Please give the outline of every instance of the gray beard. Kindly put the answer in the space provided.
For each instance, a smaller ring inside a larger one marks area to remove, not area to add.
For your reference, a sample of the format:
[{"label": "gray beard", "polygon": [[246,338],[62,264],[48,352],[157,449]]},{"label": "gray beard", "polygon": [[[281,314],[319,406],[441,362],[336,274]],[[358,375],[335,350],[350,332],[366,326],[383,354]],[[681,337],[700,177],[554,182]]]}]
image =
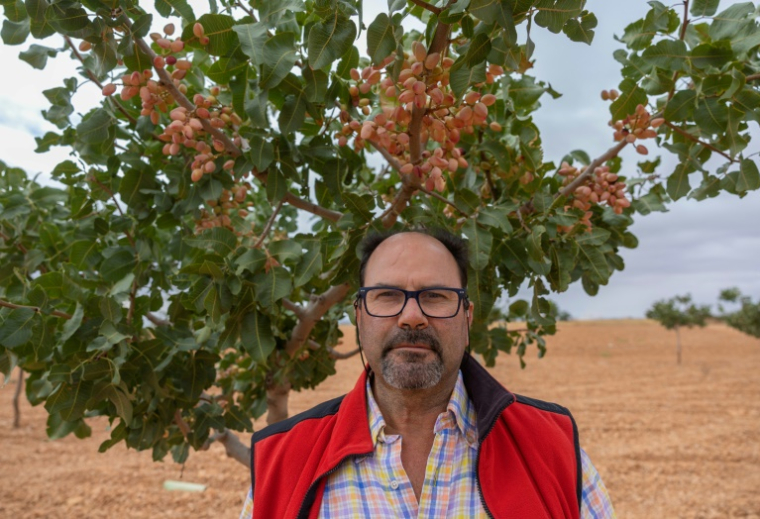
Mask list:
[{"label": "gray beard", "polygon": [[[442,378],[444,366],[440,344],[437,339],[426,331],[405,331],[392,338],[384,347],[382,357],[381,371],[385,382],[394,388],[412,390],[429,388],[438,384]],[[432,360],[428,360],[429,353],[425,352],[403,351],[394,351],[393,346],[404,342],[411,343],[420,343],[429,345],[436,357]]]}]

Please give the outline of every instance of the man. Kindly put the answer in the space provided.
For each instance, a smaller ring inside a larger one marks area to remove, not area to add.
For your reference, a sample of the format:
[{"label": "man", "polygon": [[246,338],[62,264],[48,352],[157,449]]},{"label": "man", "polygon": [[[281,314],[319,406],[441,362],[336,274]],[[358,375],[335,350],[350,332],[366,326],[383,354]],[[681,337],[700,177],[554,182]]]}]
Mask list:
[{"label": "man", "polygon": [[467,249],[464,241],[444,231],[418,231],[371,237],[363,243],[359,293],[355,302],[357,333],[369,367],[350,393],[255,433],[252,442],[252,489],[241,517],[282,518],[312,518],[407,517],[434,518],[507,517],[512,518],[615,517],[604,484],[578,443],[577,429],[569,412],[561,406],[514,395],[504,388],[466,352],[474,307],[467,297]]}]

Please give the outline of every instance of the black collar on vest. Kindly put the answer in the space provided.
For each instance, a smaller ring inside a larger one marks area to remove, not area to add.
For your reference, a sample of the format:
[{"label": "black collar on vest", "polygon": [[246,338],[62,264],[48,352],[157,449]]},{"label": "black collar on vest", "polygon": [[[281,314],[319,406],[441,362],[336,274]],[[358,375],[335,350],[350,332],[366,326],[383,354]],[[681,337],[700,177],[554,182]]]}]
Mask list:
[{"label": "black collar on vest", "polygon": [[482,441],[490,431],[499,416],[505,408],[516,401],[516,396],[503,387],[496,379],[467,352],[465,352],[460,368],[462,372],[464,384],[469,397],[473,403],[476,412],[479,440]]}]

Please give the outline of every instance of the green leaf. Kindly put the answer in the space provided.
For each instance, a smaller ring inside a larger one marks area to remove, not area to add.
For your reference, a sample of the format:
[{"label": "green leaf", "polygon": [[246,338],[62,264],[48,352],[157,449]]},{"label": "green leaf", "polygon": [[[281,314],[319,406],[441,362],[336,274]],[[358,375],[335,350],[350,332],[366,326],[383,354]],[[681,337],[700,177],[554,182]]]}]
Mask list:
[{"label": "green leaf", "polygon": [[255,273],[264,267],[267,259],[266,255],[261,249],[249,249],[234,261],[238,268],[236,272],[237,276],[241,274],[246,270]]},{"label": "green leaf", "polygon": [[598,22],[596,16],[592,13],[584,11],[584,12],[579,19],[571,19],[567,21],[563,28],[563,32],[568,36],[571,41],[580,42],[590,45],[592,42],[595,34],[593,29],[597,26]]},{"label": "green leaf", "polygon": [[112,389],[108,394],[108,398],[115,407],[118,415],[127,424],[131,423],[133,415],[133,405],[129,397],[118,388],[114,386],[108,386]]},{"label": "green leaf", "polygon": [[589,275],[590,279],[599,284],[606,284],[609,278],[613,274],[604,255],[598,247],[583,242],[579,242],[579,258],[581,268]]},{"label": "green leaf", "polygon": [[531,235],[527,237],[526,244],[526,248],[530,257],[537,262],[543,261],[545,255],[541,243],[541,237],[546,231],[545,227],[541,225],[537,225],[532,230]]},{"label": "green leaf", "polygon": [[372,218],[372,197],[367,195],[360,195],[350,192],[345,192],[341,195],[347,209],[352,213],[362,220],[366,222],[370,221]]},{"label": "green leaf", "polygon": [[297,241],[288,239],[284,240],[281,240],[270,243],[267,249],[271,255],[275,257],[280,263],[292,263],[299,259],[303,254],[301,246]]},{"label": "green leaf", "polygon": [[36,314],[35,310],[23,308],[12,309],[0,326],[0,344],[9,349],[15,348],[27,342],[30,338],[32,334],[32,327]]},{"label": "green leaf", "polygon": [[322,69],[340,58],[351,49],[356,38],[356,26],[351,20],[336,12],[335,16],[325,21],[314,24],[309,31],[307,47],[309,65],[315,69]]},{"label": "green leaf", "polygon": [[486,60],[487,57],[491,49],[491,44],[489,36],[484,33],[480,33],[473,38],[469,45],[465,58],[468,67],[472,67]]},{"label": "green leaf", "polygon": [[560,32],[567,21],[572,18],[577,18],[581,14],[583,6],[585,2],[582,0],[539,0],[535,7],[538,12],[534,18],[536,24],[541,27],[544,27],[555,34]]},{"label": "green leaf", "polygon": [[288,95],[278,117],[278,122],[281,133],[285,134],[292,133],[300,129],[304,122],[307,106],[306,93],[302,91],[295,95]]},{"label": "green leaf", "polygon": [[145,200],[153,198],[153,193],[140,192],[143,190],[152,191],[157,187],[154,177],[155,173],[147,167],[141,167],[138,169],[131,169],[126,171],[119,187],[118,191],[121,198],[128,206],[133,207],[144,202]]},{"label": "green leaf", "polygon": [[663,201],[661,196],[657,193],[650,192],[640,198],[633,200],[632,205],[637,212],[643,215],[647,215],[653,212],[667,212],[667,209]]},{"label": "green leaf", "polygon": [[111,255],[104,260],[100,267],[100,273],[103,279],[108,282],[117,282],[133,271],[137,265],[137,261],[134,252],[127,249],[122,248]]},{"label": "green leaf", "polygon": [[42,70],[46,65],[48,57],[56,57],[57,53],[57,50],[48,47],[32,44],[27,50],[20,53],[18,58],[28,63],[34,68]]},{"label": "green leaf", "polygon": [[[512,15],[511,1],[499,0],[471,0],[469,7],[469,12],[473,15],[481,20],[487,25],[491,25],[496,22],[501,28],[514,32],[515,24]],[[462,3],[461,1],[456,3]]]},{"label": "green leaf", "polygon": [[450,85],[454,93],[457,98],[461,97],[468,88],[473,84],[484,82],[486,78],[485,62],[480,63],[472,67],[467,66],[466,57],[460,57],[452,66],[450,74]]},{"label": "green leaf", "polygon": [[[134,37],[138,37],[142,38],[148,35],[154,17],[150,14],[144,14],[134,21],[133,25],[131,30]],[[156,0],[160,2],[164,0]]]},{"label": "green leaf", "polygon": [[325,103],[326,101],[325,97],[327,90],[328,76],[322,70],[314,70],[310,68],[306,68],[303,72],[303,78],[305,82],[304,92],[306,93],[306,98],[309,102],[316,103]]},{"label": "green leaf", "polygon": [[0,5],[3,5],[5,17],[12,22],[20,22],[28,18],[28,14],[23,0],[3,0]]},{"label": "green leaf", "polygon": [[243,72],[248,66],[248,61],[242,59],[221,57],[211,65],[207,71],[207,76],[213,81],[219,84],[225,84],[229,83],[231,78]]},{"label": "green leaf", "polygon": [[263,51],[264,67],[261,74],[260,81],[261,88],[272,88],[278,86],[295,65],[297,58],[295,44],[295,39],[293,33],[280,33],[268,39],[264,45]]},{"label": "green leaf", "polygon": [[99,245],[98,240],[77,240],[71,244],[69,259],[71,263],[80,269],[86,269],[91,266],[91,260],[97,256]]},{"label": "green leaf", "polygon": [[686,63],[689,58],[689,52],[684,41],[680,40],[669,40],[665,39],[660,41],[655,45],[648,48],[643,52],[641,56],[647,64],[664,69],[675,70],[683,70]]},{"label": "green leaf", "polygon": [[489,264],[493,243],[493,236],[489,230],[480,226],[472,219],[468,219],[462,228],[463,232],[468,239],[469,245],[469,254],[471,267],[476,270],[482,270]]},{"label": "green leaf", "polygon": [[251,138],[249,143],[250,147],[250,156],[254,165],[259,171],[263,171],[270,165],[274,158],[274,149],[271,143],[260,136],[256,135]]},{"label": "green leaf", "polygon": [[156,9],[162,16],[166,17],[170,16],[172,9],[187,22],[191,23],[195,21],[195,16],[191,7],[186,0],[155,0],[155,5]]},{"label": "green leaf", "polygon": [[300,287],[312,280],[322,270],[323,262],[323,257],[319,243],[313,243],[308,246],[307,251],[300,259],[294,271],[295,276],[294,287]]},{"label": "green leaf", "polygon": [[292,290],[292,284],[291,277],[288,271],[281,267],[274,267],[268,272],[261,272],[255,275],[253,279],[257,301],[266,308],[271,308],[277,301],[290,294]]},{"label": "green leaf", "polygon": [[749,159],[743,159],[740,164],[740,169],[735,188],[738,192],[750,191],[760,189],[760,173],[757,166],[753,160]]},{"label": "green leaf", "polygon": [[31,19],[31,32],[34,37],[40,39],[46,38],[56,32],[55,28],[50,24],[46,14],[50,6],[47,0],[25,0],[25,7]]},{"label": "green leaf", "polygon": [[693,115],[695,122],[703,132],[710,135],[721,134],[726,131],[728,123],[728,110],[725,101],[721,101],[715,98],[706,98],[701,100]]},{"label": "green leaf", "polygon": [[283,199],[288,190],[288,182],[284,175],[276,168],[269,168],[267,175],[267,180],[266,189],[267,199],[273,204]]},{"label": "green leaf", "polygon": [[671,199],[675,201],[687,195],[691,189],[688,177],[691,170],[688,162],[683,161],[677,165],[674,172],[668,177],[667,184],[667,192]]},{"label": "green leaf", "polygon": [[233,30],[237,33],[241,46],[242,51],[251,58],[251,64],[257,66],[265,63],[264,58],[264,47],[266,42],[269,37],[267,33],[267,29],[265,25],[261,23],[252,23],[233,26]]},{"label": "green leaf", "polygon": [[731,61],[733,57],[733,53],[728,42],[724,41],[717,41],[719,42],[700,44],[691,51],[691,61],[694,67],[701,69],[710,67],[722,68],[723,65]]},{"label": "green leaf", "polygon": [[755,11],[754,3],[748,2],[732,5],[714,17],[713,22],[710,26],[708,33],[711,39],[715,41],[723,39],[732,39],[733,36],[739,33],[741,28],[747,21],[747,16]]},{"label": "green leaf", "polygon": [[478,223],[484,225],[501,229],[503,232],[508,233],[512,232],[513,228],[508,218],[509,213],[514,211],[517,208],[513,205],[503,205],[501,206],[492,206],[481,208],[478,214],[477,219]]},{"label": "green leaf", "polygon": [[212,285],[206,294],[203,301],[203,305],[207,312],[213,323],[218,324],[220,323],[223,310],[223,306],[221,293],[216,285]]},{"label": "green leaf", "polygon": [[664,116],[666,120],[673,122],[684,121],[691,118],[693,112],[696,105],[697,93],[693,90],[683,90],[676,93],[666,105],[664,111]]},{"label": "green leaf", "polygon": [[274,350],[276,344],[275,339],[272,333],[270,321],[267,316],[255,311],[244,315],[242,322],[242,326],[241,341],[245,349],[255,363],[263,363]]},{"label": "green leaf", "polygon": [[[207,53],[216,56],[228,56],[241,45],[236,32],[233,29],[235,21],[231,16],[216,14],[204,14],[196,21],[203,26],[204,30],[205,36],[209,38],[209,44],[204,47]],[[194,24],[188,23],[183,33],[183,40],[188,41],[193,38],[192,29]]]},{"label": "green leaf", "polygon": [[646,48],[651,42],[654,36],[654,33],[644,28],[644,20],[642,19],[627,25],[621,38],[621,39],[631,50],[641,50]]},{"label": "green leaf", "polygon": [[621,94],[610,106],[610,110],[613,122],[624,119],[635,112],[636,106],[640,104],[647,106],[648,98],[644,90],[639,87],[632,79],[626,78],[621,82],[620,87]]},{"label": "green leaf", "polygon": [[306,10],[303,0],[267,0],[259,3],[259,7],[260,21],[272,27],[276,27],[278,21],[287,13],[303,12]]},{"label": "green leaf", "polygon": [[90,112],[76,128],[77,139],[86,144],[98,144],[103,142],[104,138],[110,134],[114,121],[110,113],[106,109],[99,108]]},{"label": "green leaf", "polygon": [[92,393],[93,386],[91,382],[84,381],[76,384],[62,384],[54,393],[50,395],[45,403],[45,409],[52,415],[59,412],[63,420],[71,422],[82,417],[86,409],[86,405]]},{"label": "green leaf", "polygon": [[711,16],[715,14],[717,10],[720,0],[693,0],[690,10],[691,15],[695,17]]},{"label": "green leaf", "polygon": [[58,339],[62,343],[66,341],[73,336],[80,327],[82,323],[84,315],[84,308],[77,302],[76,307],[71,319],[67,320],[63,325],[62,332]]},{"label": "green leaf", "polygon": [[235,234],[228,229],[221,227],[216,227],[211,229],[207,229],[199,236],[195,238],[185,238],[184,242],[192,247],[201,248],[209,248],[221,256],[226,256],[231,254],[237,247],[237,238]]},{"label": "green leaf", "polygon": [[396,49],[397,43],[395,33],[396,26],[391,21],[389,17],[386,13],[380,13],[370,25],[367,30],[367,50],[373,64],[379,64]]},{"label": "green leaf", "polygon": [[25,42],[30,33],[30,22],[28,18],[20,22],[13,22],[6,19],[3,22],[2,28],[0,31],[0,36],[6,45],[19,45]]}]

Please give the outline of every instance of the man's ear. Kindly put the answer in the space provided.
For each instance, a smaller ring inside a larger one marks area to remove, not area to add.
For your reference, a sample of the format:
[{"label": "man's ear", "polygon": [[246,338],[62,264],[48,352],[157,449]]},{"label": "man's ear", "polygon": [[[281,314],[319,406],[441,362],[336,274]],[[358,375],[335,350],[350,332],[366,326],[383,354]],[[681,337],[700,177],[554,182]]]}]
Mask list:
[{"label": "man's ear", "polygon": [[470,301],[468,305],[465,309],[465,313],[466,317],[467,318],[470,325],[472,325],[473,318],[474,314],[474,304]]}]

